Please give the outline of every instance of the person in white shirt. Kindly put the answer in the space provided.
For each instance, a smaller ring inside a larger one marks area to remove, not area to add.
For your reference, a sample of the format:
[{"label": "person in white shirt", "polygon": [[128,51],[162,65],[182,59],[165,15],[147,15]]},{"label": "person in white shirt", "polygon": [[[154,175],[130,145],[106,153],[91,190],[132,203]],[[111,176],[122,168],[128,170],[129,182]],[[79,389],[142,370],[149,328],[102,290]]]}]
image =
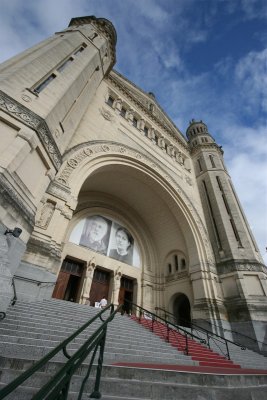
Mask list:
[{"label": "person in white shirt", "polygon": [[104,295],[103,297],[100,301],[99,304],[101,308],[105,308],[107,305],[107,301]]}]

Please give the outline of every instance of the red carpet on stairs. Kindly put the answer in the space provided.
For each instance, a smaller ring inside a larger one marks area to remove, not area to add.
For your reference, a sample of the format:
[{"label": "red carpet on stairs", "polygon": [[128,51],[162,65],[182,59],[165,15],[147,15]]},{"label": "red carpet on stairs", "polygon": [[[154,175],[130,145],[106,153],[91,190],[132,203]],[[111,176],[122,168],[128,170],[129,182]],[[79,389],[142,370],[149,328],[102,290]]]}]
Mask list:
[{"label": "red carpet on stairs", "polygon": [[[240,365],[234,363],[230,360],[206,347],[202,344],[193,339],[188,337],[188,355],[193,361],[198,361],[200,367],[209,367],[215,369],[221,369],[221,368],[230,370],[232,369],[236,370],[241,369]],[[168,333],[166,325],[158,321],[154,321],[153,328],[153,333],[169,343],[178,350],[185,353],[186,343],[186,339],[184,335],[174,329],[170,329]],[[137,322],[142,324],[146,329],[152,330],[152,320],[143,318],[140,319],[133,315],[130,317]],[[190,366],[185,368],[191,368]]]}]

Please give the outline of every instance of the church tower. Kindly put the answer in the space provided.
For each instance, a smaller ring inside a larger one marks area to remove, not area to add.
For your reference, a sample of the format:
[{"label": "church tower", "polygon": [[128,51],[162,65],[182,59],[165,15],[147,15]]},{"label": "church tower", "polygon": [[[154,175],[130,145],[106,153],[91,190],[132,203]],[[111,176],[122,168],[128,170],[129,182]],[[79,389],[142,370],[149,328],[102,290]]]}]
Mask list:
[{"label": "church tower", "polygon": [[217,145],[213,137],[208,131],[206,124],[201,121],[192,120],[186,132],[190,144],[197,183],[212,245],[216,260],[217,270],[222,286],[224,297],[224,304],[227,310],[229,319],[233,330],[244,330],[249,335],[255,336],[254,330],[262,338],[258,340],[264,341],[264,333],[266,301],[266,271],[256,243],[236,194],[233,184],[224,163],[222,147]]},{"label": "church tower", "polygon": [[[72,138],[85,111],[92,100],[98,87],[115,63],[116,32],[111,22],[103,18],[89,17],[72,18],[68,27],[0,65],[0,151],[1,155],[0,168],[1,259],[2,265],[0,273],[0,307],[4,312],[12,296],[11,279],[15,272],[35,224],[46,224],[55,208],[55,203],[44,200],[43,195],[62,164],[62,156]],[[47,252],[56,258],[58,249],[46,243],[46,236],[39,235],[34,245],[42,248],[43,253]],[[8,229],[17,227],[22,230],[20,239],[11,233],[5,234]],[[36,217],[37,207],[41,199],[44,203],[44,208],[40,215]],[[44,277],[40,280],[50,280]],[[37,276],[32,274],[31,279]]]}]

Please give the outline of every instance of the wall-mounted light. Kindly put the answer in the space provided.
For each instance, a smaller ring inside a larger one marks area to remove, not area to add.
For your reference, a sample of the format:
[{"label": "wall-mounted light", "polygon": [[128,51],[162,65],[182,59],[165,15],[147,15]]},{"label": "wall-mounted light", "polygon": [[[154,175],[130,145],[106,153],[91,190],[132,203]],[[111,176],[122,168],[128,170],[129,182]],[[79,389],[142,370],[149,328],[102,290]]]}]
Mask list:
[{"label": "wall-mounted light", "polygon": [[19,237],[21,235],[22,231],[23,230],[17,227],[16,226],[13,230],[11,229],[7,229],[4,234],[6,234],[4,235],[10,234],[15,237]]}]

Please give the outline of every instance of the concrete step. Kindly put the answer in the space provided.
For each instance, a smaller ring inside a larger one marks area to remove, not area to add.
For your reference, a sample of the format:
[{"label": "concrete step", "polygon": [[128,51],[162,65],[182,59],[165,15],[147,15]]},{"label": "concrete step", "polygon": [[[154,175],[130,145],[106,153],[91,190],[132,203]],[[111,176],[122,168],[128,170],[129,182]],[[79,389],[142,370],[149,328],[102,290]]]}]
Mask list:
[{"label": "concrete step", "polygon": [[[252,400],[262,400],[266,394],[267,384],[267,376],[247,375],[248,376],[232,375],[193,374],[182,372],[150,369],[130,368],[113,367],[103,366],[103,373],[100,387],[100,391],[103,395],[102,399],[111,400],[133,400],[158,399],[186,400],[190,399],[221,400]],[[29,378],[17,391],[5,398],[8,400],[28,400],[52,375],[49,371],[36,373],[34,377]],[[77,399],[77,393],[86,370],[86,365],[79,370],[79,375],[75,375],[71,382],[68,399]],[[5,384],[16,377],[22,371],[17,371],[3,370],[1,377],[1,387]],[[92,392],[94,384],[93,376],[86,386],[83,399],[88,399],[88,395]],[[53,365],[52,370],[54,374]]]}]

